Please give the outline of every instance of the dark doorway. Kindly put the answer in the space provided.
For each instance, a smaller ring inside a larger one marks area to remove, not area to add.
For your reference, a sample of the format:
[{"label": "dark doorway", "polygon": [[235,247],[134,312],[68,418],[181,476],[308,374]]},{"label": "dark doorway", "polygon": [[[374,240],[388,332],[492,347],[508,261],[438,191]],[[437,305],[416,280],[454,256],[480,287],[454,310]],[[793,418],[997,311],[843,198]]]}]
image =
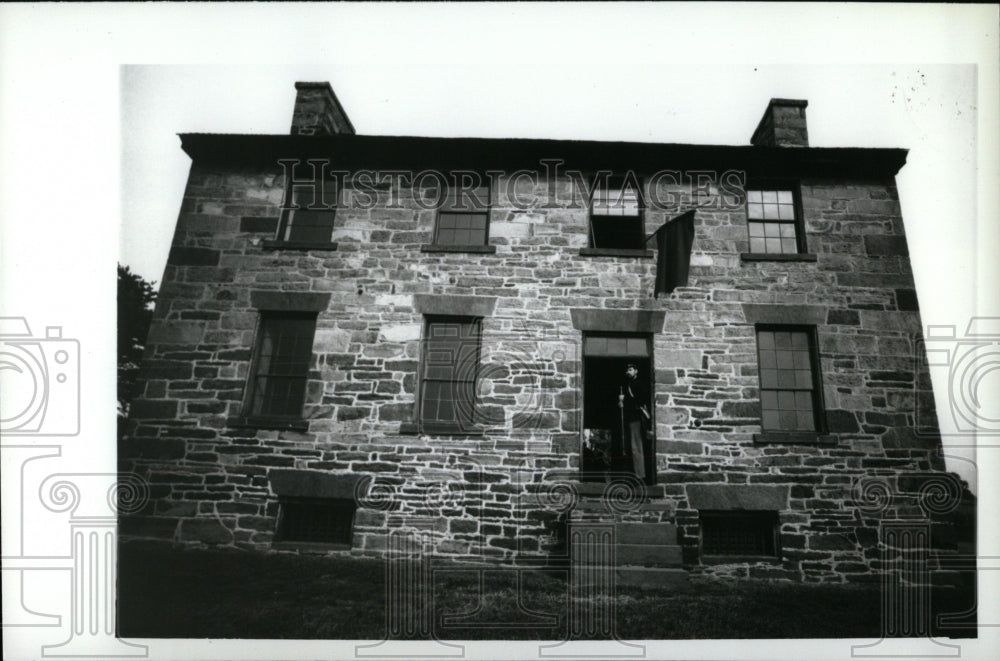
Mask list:
[{"label": "dark doorway", "polygon": [[[653,378],[650,339],[647,335],[587,334],[584,339],[583,369],[584,373],[584,442],[581,468],[586,480],[602,481],[608,474],[616,472],[635,473],[630,445],[623,442],[623,420],[618,398],[625,380],[626,365],[635,364],[651,398],[653,390]],[[643,457],[645,469],[645,483],[655,484],[655,455],[653,437],[647,430],[643,446]],[[655,416],[654,408],[649,400],[646,407]],[[647,428],[655,428],[651,421]]]}]

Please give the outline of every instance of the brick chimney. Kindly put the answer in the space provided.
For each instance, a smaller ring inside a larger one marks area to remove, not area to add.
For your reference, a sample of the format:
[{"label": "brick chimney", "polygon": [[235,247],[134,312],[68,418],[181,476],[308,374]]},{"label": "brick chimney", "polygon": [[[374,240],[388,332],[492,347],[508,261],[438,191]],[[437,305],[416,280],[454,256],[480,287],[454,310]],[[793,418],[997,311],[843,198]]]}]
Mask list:
[{"label": "brick chimney", "polygon": [[354,134],[355,130],[328,82],[295,82],[297,92],[292,119],[291,131],[292,135],[319,135]]},{"label": "brick chimney", "polygon": [[808,147],[808,137],[805,110],[808,104],[807,100],[782,99],[772,98],[751,139],[751,144],[755,146],[776,147]]}]

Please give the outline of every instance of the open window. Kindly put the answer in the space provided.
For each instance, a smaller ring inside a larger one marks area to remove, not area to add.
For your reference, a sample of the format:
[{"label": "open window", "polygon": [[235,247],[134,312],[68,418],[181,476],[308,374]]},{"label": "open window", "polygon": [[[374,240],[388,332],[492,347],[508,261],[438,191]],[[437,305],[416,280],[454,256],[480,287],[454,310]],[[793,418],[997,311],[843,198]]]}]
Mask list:
[{"label": "open window", "polygon": [[325,176],[326,170],[325,164],[318,162],[310,162],[312,178],[302,180],[287,177],[284,199],[276,240],[292,244],[304,244],[327,245],[331,243],[336,209],[337,191],[335,179]]},{"label": "open window", "polygon": [[642,250],[644,246],[644,227],[640,192],[633,181],[613,180],[595,189],[591,203],[590,228],[590,248],[603,250]]},{"label": "open window", "polygon": [[434,239],[434,244],[438,246],[461,247],[484,246],[488,243],[489,233],[490,187],[488,184],[471,190],[457,187],[451,187],[438,213]]},{"label": "open window", "polygon": [[[631,334],[587,332],[583,339],[583,363],[584,405],[583,417],[584,439],[581,469],[587,478],[600,480],[602,474],[617,473],[635,473],[635,457],[629,443],[625,443],[628,426],[623,410],[619,406],[619,398],[625,383],[626,368],[630,363],[635,364],[646,401],[647,410],[655,417],[655,409],[652,402],[653,380],[652,340],[650,334]],[[650,420],[644,427],[643,457],[644,479],[649,484],[655,483],[655,445],[649,430],[655,428],[654,420]]]}]

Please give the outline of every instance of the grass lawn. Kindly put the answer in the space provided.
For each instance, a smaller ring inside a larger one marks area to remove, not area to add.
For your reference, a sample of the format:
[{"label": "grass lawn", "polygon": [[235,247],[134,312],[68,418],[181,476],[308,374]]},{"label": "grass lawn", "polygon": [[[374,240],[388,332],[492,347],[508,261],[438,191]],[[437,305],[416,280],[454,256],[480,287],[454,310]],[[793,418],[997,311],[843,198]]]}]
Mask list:
[{"label": "grass lawn", "polygon": [[[385,563],[375,560],[284,554],[260,554],[226,550],[178,551],[165,546],[133,543],[121,546],[119,573],[119,636],[127,637],[302,639],[384,639],[387,631]],[[795,638],[881,637],[879,585],[813,586],[751,582],[727,583],[692,580],[691,586],[682,592],[620,587],[611,608],[619,639]],[[567,638],[569,603],[565,578],[538,572],[525,572],[519,607],[515,574],[503,569],[487,572],[480,583],[479,573],[453,565],[435,569],[429,621],[433,621],[436,636],[443,639],[525,639],[558,640]],[[931,603],[936,612],[960,612],[973,603],[971,595],[937,590]],[[974,630],[941,630],[938,635],[975,636]]]}]

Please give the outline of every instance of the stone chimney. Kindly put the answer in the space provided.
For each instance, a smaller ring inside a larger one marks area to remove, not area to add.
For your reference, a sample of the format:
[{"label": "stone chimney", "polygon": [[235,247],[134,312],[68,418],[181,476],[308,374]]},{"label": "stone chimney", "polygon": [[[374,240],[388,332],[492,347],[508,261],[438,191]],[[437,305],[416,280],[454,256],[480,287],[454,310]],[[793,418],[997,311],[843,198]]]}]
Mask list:
[{"label": "stone chimney", "polygon": [[751,139],[751,144],[755,146],[774,147],[808,147],[808,137],[805,110],[808,104],[807,100],[780,99],[772,98]]},{"label": "stone chimney", "polygon": [[355,130],[328,82],[295,82],[297,92],[292,119],[291,131],[292,135],[319,135],[354,134]]}]

